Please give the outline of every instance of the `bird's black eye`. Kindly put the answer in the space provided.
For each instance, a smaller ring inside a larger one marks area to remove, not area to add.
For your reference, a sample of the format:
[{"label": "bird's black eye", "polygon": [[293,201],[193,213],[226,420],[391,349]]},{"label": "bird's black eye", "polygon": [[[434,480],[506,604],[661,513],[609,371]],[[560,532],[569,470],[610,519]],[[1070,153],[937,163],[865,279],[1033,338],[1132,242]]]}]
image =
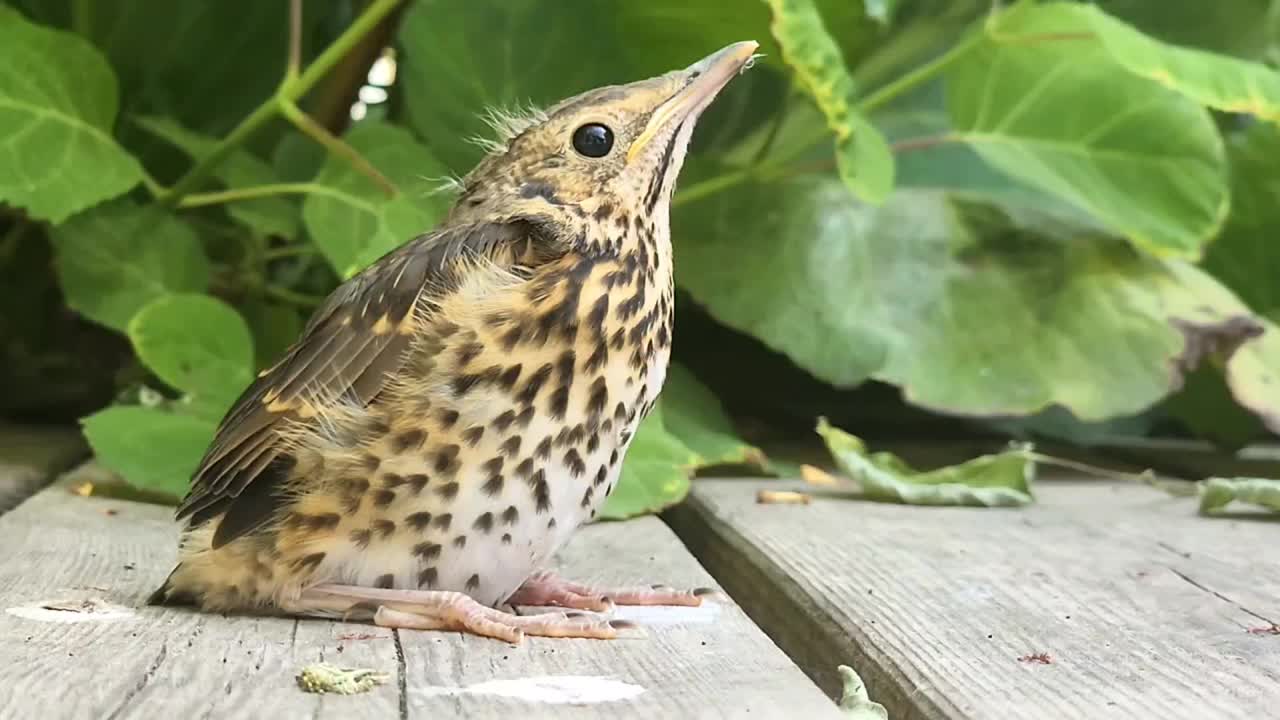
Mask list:
[{"label": "bird's black eye", "polygon": [[572,141],[574,149],[583,156],[594,158],[598,158],[606,156],[612,148],[614,141],[613,133],[607,126],[597,123],[591,123],[580,126],[574,133]]}]

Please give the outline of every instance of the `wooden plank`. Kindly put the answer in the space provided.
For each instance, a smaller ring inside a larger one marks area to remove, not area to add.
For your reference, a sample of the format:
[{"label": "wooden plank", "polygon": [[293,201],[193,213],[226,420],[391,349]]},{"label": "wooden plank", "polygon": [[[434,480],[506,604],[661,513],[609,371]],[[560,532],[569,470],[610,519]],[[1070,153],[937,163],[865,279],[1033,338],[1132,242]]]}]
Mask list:
[{"label": "wooden plank", "polygon": [[68,468],[88,452],[80,432],[74,428],[17,426],[0,423],[0,514],[8,511],[50,482],[55,475]]},{"label": "wooden plank", "polygon": [[[919,718],[1186,718],[1200,720],[1272,716],[1280,701],[1280,636],[1266,632],[1280,617],[1280,523],[1261,519],[1205,519],[1195,515],[1195,502],[1136,485],[1083,481],[1041,482],[1037,505],[1018,510],[908,507],[818,496],[811,505],[759,505],[754,498],[758,489],[805,489],[794,484],[702,479],[688,502],[668,515],[669,522],[742,607],[828,692],[836,691],[836,664],[851,664],[895,720]],[[1031,658],[1047,652],[1049,665]]]},{"label": "wooden plank", "polygon": [[[792,710],[814,718],[838,716],[834,704],[733,605],[655,612],[647,623],[649,638],[614,642],[528,638],[521,647],[454,633],[395,632],[363,624],[267,617],[229,617],[141,605],[172,565],[176,530],[168,508],[72,494],[59,485],[41,493],[0,519],[0,544],[7,552],[0,570],[0,666],[11,670],[0,690],[0,717],[377,717],[432,718],[452,716],[590,718],[693,716],[705,717],[776,716]],[[642,581],[660,580],[695,586],[716,586],[658,519],[586,527],[564,557],[565,572],[589,579]],[[300,692],[294,678],[303,665],[319,661],[391,672],[390,683],[357,696],[313,695]],[[583,676],[560,680],[581,694],[576,705],[556,705],[555,676]],[[501,696],[526,689],[530,681],[542,684],[534,700]],[[639,687],[640,695],[618,700]]]}]

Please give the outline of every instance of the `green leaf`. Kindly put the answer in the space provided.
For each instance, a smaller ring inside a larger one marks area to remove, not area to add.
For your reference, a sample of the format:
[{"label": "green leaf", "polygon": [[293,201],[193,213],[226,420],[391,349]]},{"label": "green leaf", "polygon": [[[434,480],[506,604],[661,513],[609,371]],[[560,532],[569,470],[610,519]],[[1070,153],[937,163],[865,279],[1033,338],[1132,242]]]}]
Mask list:
[{"label": "green leaf", "polygon": [[1276,6],[1273,0],[1216,0],[1212,2],[1152,2],[1148,0],[1094,0],[1101,10],[1140,29],[1144,32],[1166,42],[1195,47],[1210,51],[1253,59],[1263,58],[1274,36],[1269,35],[1268,15],[1280,21],[1280,13],[1272,9]]},{"label": "green leaf", "polygon": [[946,78],[949,111],[959,138],[970,145],[993,167],[1088,211],[1113,230],[1128,237],[1138,247],[1160,256],[1197,258],[1203,245],[1219,230],[1228,209],[1222,142],[1206,110],[1174,91],[1118,69],[1101,43],[1088,39],[1025,41],[1000,32],[977,39],[975,46],[951,67]]},{"label": "green leaf", "polygon": [[839,665],[838,670],[841,677],[843,686],[839,706],[843,714],[850,720],[888,720],[887,710],[880,704],[870,700],[865,684],[852,668],[844,665]]},{"label": "green leaf", "polygon": [[402,50],[397,83],[404,95],[408,123],[447,166],[456,173],[465,173],[483,156],[483,150],[469,140],[493,135],[484,121],[486,111],[548,104],[594,87],[628,81],[620,55],[621,44],[615,31],[613,12],[602,12],[574,3],[548,3],[537,0],[472,0],[466,3],[414,3],[406,9],[397,38]]},{"label": "green leaf", "polygon": [[772,31],[781,46],[784,58],[821,109],[836,137],[836,159],[841,178],[857,196],[868,202],[880,203],[892,192],[894,181],[894,157],[883,135],[854,108],[856,91],[853,79],[845,66],[839,47],[827,31],[820,14],[812,0],[766,0],[773,11]]},{"label": "green leaf", "polygon": [[993,455],[984,455],[960,464],[925,472],[916,471],[890,453],[868,453],[864,444],[859,438],[835,428],[822,419],[817,428],[838,466],[861,486],[863,496],[872,500],[920,505],[955,505],[993,507],[1021,506],[1033,502],[1031,487],[1035,474],[1035,464],[1024,449],[1016,449]]},{"label": "green leaf", "polygon": [[291,344],[298,340],[303,326],[302,318],[294,307],[260,301],[251,301],[241,306],[241,311],[249,327],[253,337],[253,345],[256,351],[256,368],[261,369],[271,366],[280,359]]},{"label": "green leaf", "polygon": [[1234,478],[1212,477],[1200,484],[1200,513],[1208,515],[1218,512],[1233,502],[1249,503],[1280,513],[1280,479],[1238,477]]},{"label": "green leaf", "polygon": [[131,201],[121,200],[94,208],[78,215],[53,230],[52,239],[57,250],[57,270],[68,304],[74,309],[94,321],[123,332],[135,313],[153,299],[170,293],[202,292],[208,284],[209,267],[198,239],[190,227],[173,216],[153,207],[142,208]]},{"label": "green leaf", "polygon": [[670,365],[662,393],[663,421],[666,430],[699,456],[703,465],[730,464],[744,464],[766,469],[767,461],[759,449],[747,444],[738,437],[718,398],[682,365],[674,363]]},{"label": "green leaf", "polygon": [[118,104],[116,80],[104,57],[84,40],[69,33],[54,31],[26,21],[16,10],[0,5],[0,46],[5,47],[4,60],[0,65],[0,169],[0,200],[27,209],[31,216],[58,224],[76,212],[128,191],[143,178],[141,166],[111,137]]},{"label": "green leaf", "polygon": [[344,139],[398,188],[398,193],[393,197],[354,167],[347,159],[329,156],[314,182],[326,190],[307,196],[303,208],[303,220],[310,235],[333,268],[341,275],[349,277],[373,260],[418,235],[430,230],[447,209],[449,200],[431,192],[431,185],[447,175],[443,166],[404,129],[373,121],[356,125]]},{"label": "green leaf", "polygon": [[157,298],[140,310],[129,323],[128,334],[139,359],[163,381],[174,388],[189,394],[202,413],[214,420],[219,420],[253,379],[253,348],[249,329],[240,314],[223,302],[208,295],[175,294]]},{"label": "green leaf", "polygon": [[[799,177],[776,183],[745,183],[676,210],[676,281],[722,323],[755,336],[818,377],[839,386],[852,386],[873,377],[902,387],[908,402],[940,411],[989,416],[1026,415],[1059,404],[1086,422],[1137,413],[1165,397],[1181,378],[1169,369],[1196,366],[1203,348],[1218,342],[1240,343],[1259,322],[1230,293],[1193,265],[1145,257],[1119,241],[1089,236],[1062,242],[1014,228],[986,227],[979,234],[942,194],[900,190],[879,208],[857,203],[833,177]],[[1265,373],[1273,353],[1269,333],[1244,344],[1229,362],[1235,394],[1270,412],[1278,401]]]},{"label": "green leaf", "polygon": [[600,514],[601,519],[621,519],[659,511],[682,501],[689,491],[691,476],[699,461],[698,456],[671,433],[664,425],[662,403],[659,402],[641,424],[626,455],[622,472],[617,486],[607,500]]},{"label": "green leaf", "polygon": [[1231,170],[1232,211],[1224,230],[1208,249],[1202,266],[1228,286],[1256,313],[1272,313],[1280,309],[1280,251],[1276,236],[1280,227],[1280,127],[1257,123],[1244,132],[1231,137],[1227,146]]},{"label": "green leaf", "polygon": [[1271,121],[1280,121],[1280,73],[1264,65],[1196,49],[1168,45],[1107,14],[1098,7],[1086,4],[1055,2],[1021,7],[999,16],[990,31],[1003,43],[1033,42],[1036,36],[1051,37],[1074,33],[1095,36],[1112,60],[1131,73],[1165,86],[1200,104],[1227,112],[1252,114]]},{"label": "green leaf", "polygon": [[[295,203],[284,197],[266,197],[232,202],[226,205],[227,212],[233,219],[263,235],[295,238],[298,228],[300,211]],[[241,188],[272,184],[279,181],[272,167],[265,161],[242,149],[234,151],[214,170],[213,175],[227,188]],[[132,121],[147,131],[180,149],[195,160],[210,153],[218,143],[217,139],[185,129],[169,118],[161,117],[137,117]]]},{"label": "green leaf", "polygon": [[115,406],[98,412],[82,420],[84,433],[99,462],[136,487],[180,497],[185,494],[191,476],[212,439],[216,428],[215,421],[191,415],[166,412],[159,409],[136,406]]}]

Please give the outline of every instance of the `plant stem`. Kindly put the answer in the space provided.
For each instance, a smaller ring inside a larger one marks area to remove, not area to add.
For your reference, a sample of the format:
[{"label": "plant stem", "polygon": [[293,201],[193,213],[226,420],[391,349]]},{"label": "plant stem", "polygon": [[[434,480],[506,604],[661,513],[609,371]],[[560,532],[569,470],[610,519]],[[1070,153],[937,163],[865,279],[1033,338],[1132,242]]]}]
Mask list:
[{"label": "plant stem", "polygon": [[360,39],[398,5],[402,0],[374,0],[351,25],[296,78],[285,77],[275,95],[265,101],[249,115],[190,170],[171,187],[158,196],[158,201],[163,207],[174,208],[231,153],[247,141],[249,137],[283,112],[286,104],[292,105],[325,76]]},{"label": "plant stem", "polygon": [[359,172],[369,178],[392,198],[399,193],[396,186],[347,143],[335,136],[305,113],[291,101],[281,100],[280,107],[286,118],[296,127],[332,153],[346,159]]},{"label": "plant stem", "polygon": [[301,293],[276,285],[269,284],[263,287],[264,295],[282,301],[283,302],[305,308],[313,308],[318,306],[324,302],[325,298]]},{"label": "plant stem", "polygon": [[283,183],[230,189],[221,191],[193,194],[183,197],[178,206],[183,208],[198,207],[283,195],[306,194],[321,192],[325,190],[324,186],[313,183]]},{"label": "plant stem", "polygon": [[30,225],[29,221],[22,217],[16,217],[13,224],[0,240],[0,265],[7,263],[9,259],[13,256],[22,237],[25,233]]},{"label": "plant stem", "polygon": [[285,75],[284,84],[288,84],[296,81],[300,73],[301,63],[302,7],[302,0],[290,0],[290,8],[289,45]]},{"label": "plant stem", "polygon": [[892,101],[901,95],[931,80],[949,66],[979,45],[986,38],[984,30],[976,28],[969,31],[965,37],[940,56],[916,68],[890,83],[878,89],[861,100],[858,105],[858,110],[864,114],[868,114]]},{"label": "plant stem", "polygon": [[78,35],[88,40],[92,41],[92,0],[73,0],[71,8],[71,22],[72,30]]},{"label": "plant stem", "polygon": [[309,244],[296,244],[277,248],[266,249],[263,253],[263,260],[270,261],[301,256],[308,256],[313,255],[318,252],[314,246]]}]

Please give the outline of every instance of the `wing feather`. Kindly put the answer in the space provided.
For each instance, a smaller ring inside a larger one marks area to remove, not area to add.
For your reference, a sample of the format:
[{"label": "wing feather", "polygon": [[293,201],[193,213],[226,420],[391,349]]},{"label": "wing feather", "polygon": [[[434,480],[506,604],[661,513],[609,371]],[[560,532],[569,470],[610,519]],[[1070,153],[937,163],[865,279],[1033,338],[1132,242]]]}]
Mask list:
[{"label": "wing feather", "polygon": [[[308,322],[300,338],[277,364],[262,373],[243,393],[225,417],[193,477],[191,489],[176,513],[195,525],[235,508],[235,527],[219,528],[213,547],[226,543],[271,518],[282,497],[278,491],[294,462],[284,429],[287,423],[317,424],[320,404],[340,398],[367,406],[399,368],[412,339],[403,325],[415,321],[411,314],[429,312],[443,294],[453,290],[476,258],[485,258],[502,266],[512,266],[540,239],[529,223],[516,221],[458,226],[423,235],[387,255],[336,289]],[[255,507],[235,507],[240,497]]]}]

